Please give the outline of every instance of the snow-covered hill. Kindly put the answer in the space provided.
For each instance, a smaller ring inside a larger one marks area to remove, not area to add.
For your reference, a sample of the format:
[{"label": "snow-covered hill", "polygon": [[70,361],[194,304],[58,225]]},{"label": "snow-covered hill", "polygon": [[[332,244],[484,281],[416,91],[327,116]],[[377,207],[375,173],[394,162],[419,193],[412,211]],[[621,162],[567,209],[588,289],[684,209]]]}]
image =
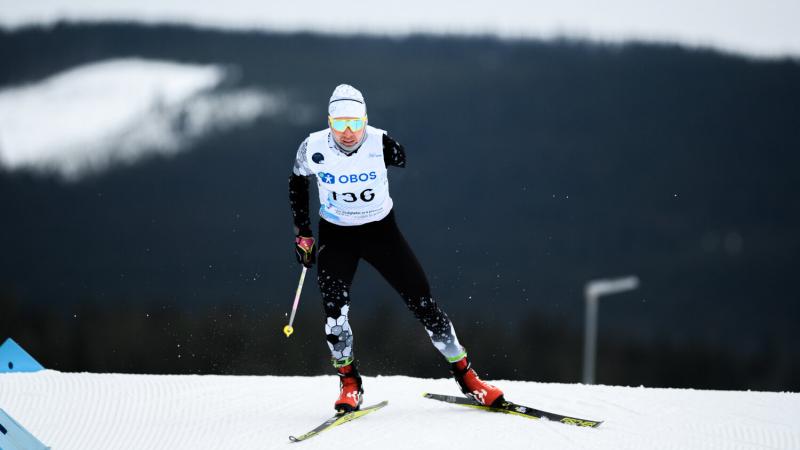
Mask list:
[{"label": "snow-covered hill", "polygon": [[329,449],[346,444],[348,448],[404,449],[419,448],[487,449],[501,442],[506,448],[571,449],[800,449],[800,393],[735,392],[596,386],[509,381],[497,382],[512,400],[555,412],[606,421],[599,429],[586,429],[550,422],[530,420],[514,416],[488,413],[424,399],[422,392],[457,393],[456,384],[448,379],[421,379],[399,376],[365,377],[365,404],[388,400],[390,404],[382,410],[301,443],[289,444],[288,435],[305,433],[331,415],[338,382],[334,376],[304,377],[250,376],[169,376],[43,372],[24,374],[0,374],[0,406],[46,445],[58,450],[125,449],[270,449],[294,445],[309,449]]},{"label": "snow-covered hill", "polygon": [[171,155],[186,147],[190,142],[210,133],[248,124],[260,117],[274,115],[283,110],[280,100],[275,95],[255,89],[216,89],[228,76],[225,67],[217,65],[200,65],[136,58],[124,58],[95,62],[75,67],[37,82],[0,89],[0,168],[28,168],[59,173],[66,179],[76,179],[88,172],[97,172],[114,164],[131,163],[148,154],[157,153]]}]

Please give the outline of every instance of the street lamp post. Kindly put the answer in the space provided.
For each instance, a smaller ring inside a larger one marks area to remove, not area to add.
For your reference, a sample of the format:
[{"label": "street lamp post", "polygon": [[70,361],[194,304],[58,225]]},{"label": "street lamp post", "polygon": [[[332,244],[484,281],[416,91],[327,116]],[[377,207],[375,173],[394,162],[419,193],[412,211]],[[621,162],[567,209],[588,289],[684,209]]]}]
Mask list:
[{"label": "street lamp post", "polygon": [[599,296],[614,294],[636,289],[639,284],[638,278],[634,276],[608,280],[607,279],[593,280],[587,283],[585,287],[585,337],[583,361],[583,384],[594,384],[597,331],[597,319],[599,307]]}]

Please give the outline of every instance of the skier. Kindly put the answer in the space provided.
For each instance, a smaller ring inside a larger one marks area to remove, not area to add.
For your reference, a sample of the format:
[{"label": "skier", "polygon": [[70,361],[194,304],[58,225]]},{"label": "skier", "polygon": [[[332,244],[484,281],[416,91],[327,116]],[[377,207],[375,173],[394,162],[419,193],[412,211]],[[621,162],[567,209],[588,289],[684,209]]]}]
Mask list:
[{"label": "skier", "polygon": [[[362,402],[362,380],[356,368],[353,351],[353,333],[348,320],[351,284],[360,258],[366,260],[382,275],[401,296],[410,310],[423,325],[436,349],[449,361],[453,375],[463,393],[484,405],[497,405],[503,402],[503,392],[478,377],[456,335],[451,321],[432,298],[427,277],[396,223],[388,183],[388,166],[406,167],[405,148],[383,131],[368,125],[366,104],[361,92],[346,83],[335,88],[328,104],[328,128],[310,134],[299,146],[292,174],[289,179],[289,196],[295,231],[295,250],[298,262],[308,268],[318,261],[317,279],[326,316],[325,332],[332,356],[332,362],[340,378],[340,393],[334,408],[341,413],[359,409]],[[319,240],[313,238],[309,213],[309,176],[316,176],[320,205]]]}]

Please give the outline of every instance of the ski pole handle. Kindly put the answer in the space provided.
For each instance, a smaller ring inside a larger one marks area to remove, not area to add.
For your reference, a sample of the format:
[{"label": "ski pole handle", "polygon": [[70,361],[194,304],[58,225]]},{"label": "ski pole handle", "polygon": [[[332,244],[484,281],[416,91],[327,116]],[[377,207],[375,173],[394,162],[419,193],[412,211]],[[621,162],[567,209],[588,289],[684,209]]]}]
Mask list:
[{"label": "ski pole handle", "polygon": [[291,314],[289,324],[284,327],[283,331],[286,335],[288,339],[293,332],[293,328],[292,325],[294,320],[299,303],[299,301],[307,270],[307,267],[304,266],[302,271],[296,292]]}]

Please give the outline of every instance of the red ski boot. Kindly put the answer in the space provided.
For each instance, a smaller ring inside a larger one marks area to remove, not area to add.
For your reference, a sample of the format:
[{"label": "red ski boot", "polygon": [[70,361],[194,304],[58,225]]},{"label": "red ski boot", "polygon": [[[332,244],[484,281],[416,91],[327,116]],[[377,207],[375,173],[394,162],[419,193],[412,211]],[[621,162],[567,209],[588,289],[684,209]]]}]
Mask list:
[{"label": "red ski boot", "polygon": [[481,380],[478,376],[474,369],[471,368],[471,364],[465,356],[464,358],[451,365],[451,370],[463,393],[484,406],[496,406],[504,401],[503,392],[498,388]]},{"label": "red ski boot", "polygon": [[340,394],[335,404],[335,409],[339,412],[344,413],[354,411],[359,409],[362,402],[362,396],[363,392],[362,385],[362,380],[358,372],[355,367],[355,363],[352,363],[336,369],[340,378]]}]

